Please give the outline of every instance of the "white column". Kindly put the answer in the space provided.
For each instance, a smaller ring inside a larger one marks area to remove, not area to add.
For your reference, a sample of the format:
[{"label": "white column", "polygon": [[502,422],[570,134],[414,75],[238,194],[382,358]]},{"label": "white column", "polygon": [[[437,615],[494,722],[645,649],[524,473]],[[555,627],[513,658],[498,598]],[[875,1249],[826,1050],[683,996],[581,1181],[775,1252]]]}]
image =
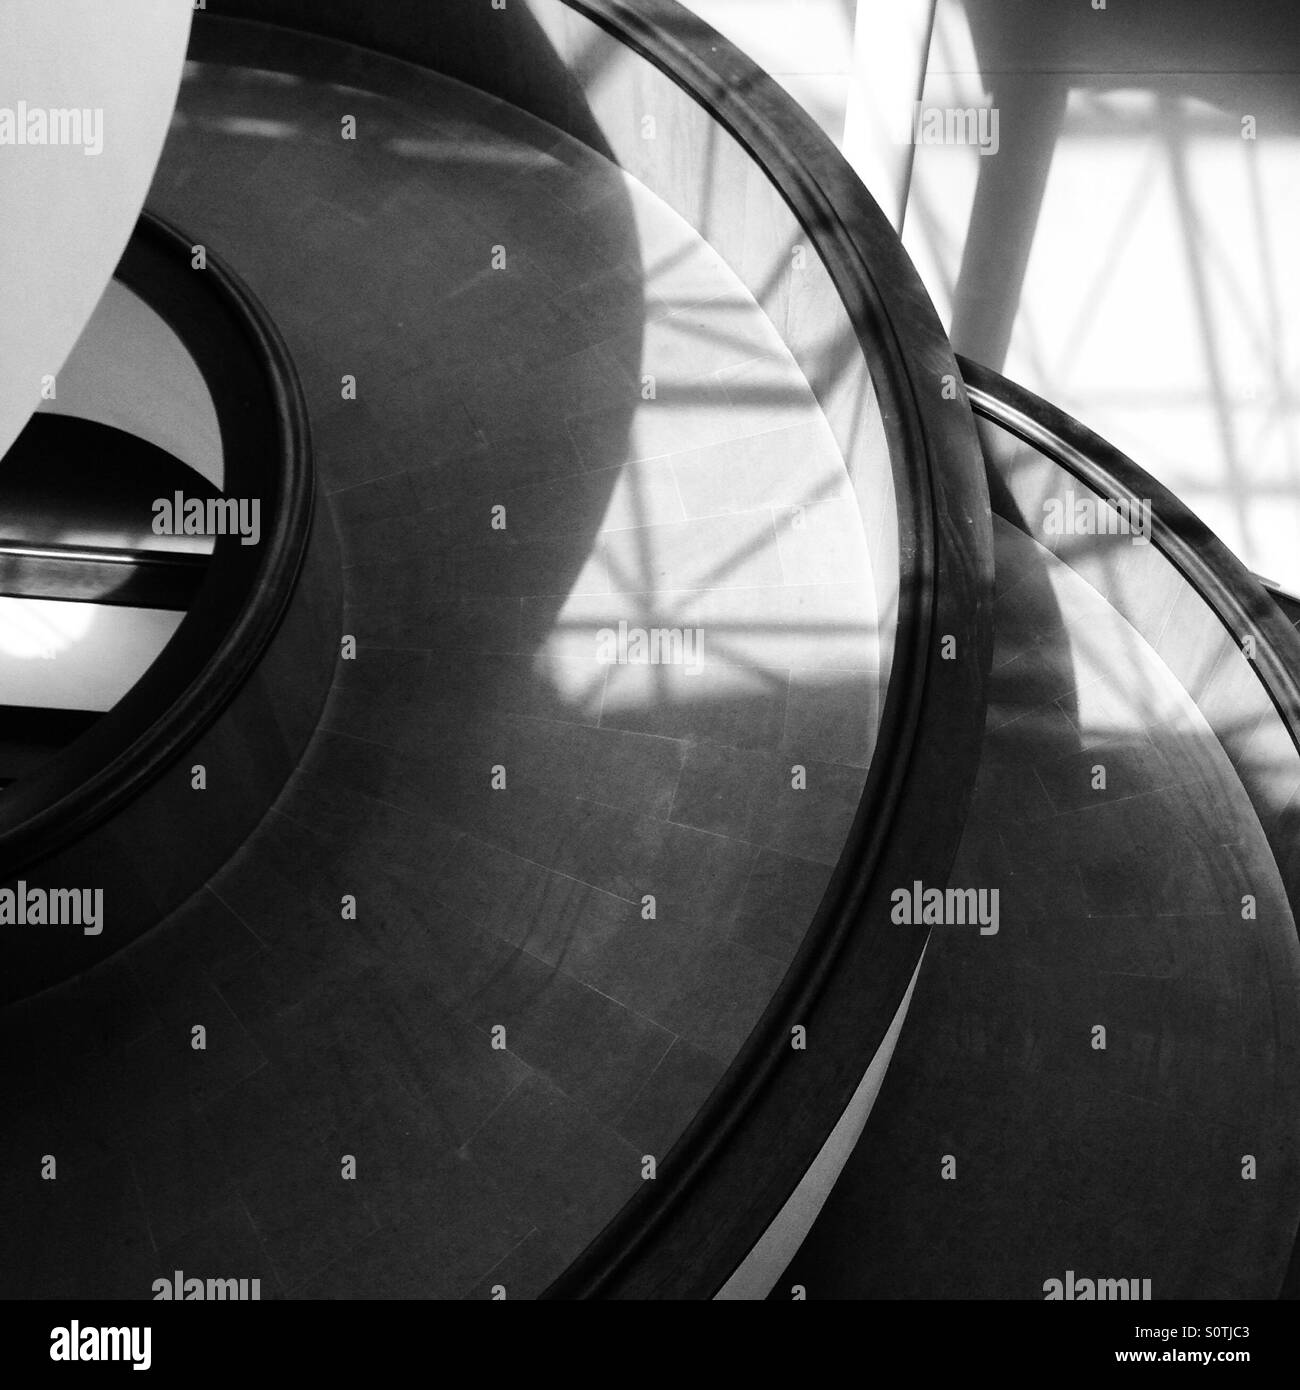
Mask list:
[{"label": "white column", "polygon": [[913,147],[910,142],[914,106],[921,94],[936,0],[858,0],[843,152],[897,230],[901,230],[910,180]]},{"label": "white column", "polygon": [[105,289],[141,209],[168,129],[179,86],[193,11],[192,0],[4,0],[0,5],[0,457],[6,452],[40,402],[43,378],[57,375]]}]

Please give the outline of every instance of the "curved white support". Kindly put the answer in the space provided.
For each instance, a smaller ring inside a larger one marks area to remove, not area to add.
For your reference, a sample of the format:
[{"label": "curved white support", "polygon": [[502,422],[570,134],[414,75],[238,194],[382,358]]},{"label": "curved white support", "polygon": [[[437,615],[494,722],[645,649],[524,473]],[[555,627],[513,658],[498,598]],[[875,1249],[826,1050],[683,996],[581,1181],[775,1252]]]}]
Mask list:
[{"label": "curved white support", "polygon": [[925,954],[924,949],[906,991],[887,1033],[844,1112],[798,1186],[748,1256],[715,1297],[715,1301],[756,1301],[766,1299],[806,1238],[857,1143],[876,1100],[902,1030]]},{"label": "curved white support", "polygon": [[192,17],[192,0],[70,0],[6,0],[0,8],[0,457],[7,451],[41,401],[57,391],[57,376],[105,289],[142,208],[169,127],[181,77]]},{"label": "curved white support", "polygon": [[40,413],[69,415],[115,427],[166,450],[221,490],[224,485],[224,466],[219,421],[208,385],[182,339],[153,309],[119,281],[112,279],[61,371],[57,398],[40,404]]}]

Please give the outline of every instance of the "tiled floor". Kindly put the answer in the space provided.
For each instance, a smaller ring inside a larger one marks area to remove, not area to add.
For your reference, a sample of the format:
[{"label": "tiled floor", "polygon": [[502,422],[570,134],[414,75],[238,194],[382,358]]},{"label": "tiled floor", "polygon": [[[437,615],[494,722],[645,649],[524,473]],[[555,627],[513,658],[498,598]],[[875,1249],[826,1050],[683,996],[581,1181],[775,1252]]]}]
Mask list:
[{"label": "tiled floor", "polygon": [[[861,793],[877,718],[875,606],[860,517],[826,423],[775,332],[713,251],[643,188],[556,131],[456,84],[362,53],[242,25],[208,24],[149,201],[243,276],[285,332],[308,395],[318,469],[344,544],[347,631],[358,638],[300,773],[242,852],[198,897],[133,950],[84,980],[0,1016],[11,1093],[2,1132],[8,1294],[146,1297],[160,1273],[263,1278],[263,1297],[486,1296],[495,1283],[524,1298],[548,1283],[640,1184],[642,1154],[664,1155],[748,1035],[810,922]],[[599,664],[595,636],[619,625],[703,630],[702,666]],[[40,1181],[41,1155],[57,1156],[57,1181]],[[342,116],[356,116],[358,140],[340,138]]]},{"label": "tiled floor", "polygon": [[[1294,1239],[1286,1221],[1300,1193],[1296,1077],[1300,1008],[1278,963],[1296,930],[1270,849],[1228,758],[1181,687],[1137,633],[1080,577],[1021,532],[995,518],[998,591],[994,680],[976,801],[950,883],[1000,890],[1000,931],[987,937],[968,927],[935,927],[898,1048],[861,1142],[811,1235],[772,1297],[802,1282],[809,1298],[1040,1298],[1050,1278],[1151,1278],[1154,1298],[1275,1297]],[[1242,921],[1244,893],[1256,896],[1258,920]],[[1258,1176],[1243,1178],[1244,1156],[1255,1156]],[[1095,1026],[1106,1028],[1105,1051],[1094,1047]],[[945,1155],[955,1160],[955,1176],[943,1177]]]}]

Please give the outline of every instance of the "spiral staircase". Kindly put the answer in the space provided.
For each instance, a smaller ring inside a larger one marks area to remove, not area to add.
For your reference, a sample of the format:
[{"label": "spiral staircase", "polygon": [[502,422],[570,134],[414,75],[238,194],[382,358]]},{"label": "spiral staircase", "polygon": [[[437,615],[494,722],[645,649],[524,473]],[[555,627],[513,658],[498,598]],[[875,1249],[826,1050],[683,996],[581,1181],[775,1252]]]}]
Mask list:
[{"label": "spiral staircase", "polygon": [[[953,350],[897,235],[828,138],[752,61],[672,0],[443,1],[435,6],[233,0],[195,12],[171,124],[113,281],[179,339],[210,401],[209,468],[153,425],[30,408],[0,468],[0,605],[0,781],[0,891],[102,890],[102,931],[7,919],[0,1033],[9,1096],[1,1129],[6,1296],[143,1298],[172,1269],[260,1278],[263,1298],[1035,1298],[1068,1269],[1150,1279],[1157,1298],[1294,1297],[1300,1198],[1300,608],[1251,574],[1169,491],[1073,418]],[[262,533],[160,537],[149,519],[172,494],[259,502]],[[927,889],[984,912],[955,922],[911,911]],[[53,623],[37,681],[17,616]],[[129,688],[88,696],[94,663],[130,668]]]}]

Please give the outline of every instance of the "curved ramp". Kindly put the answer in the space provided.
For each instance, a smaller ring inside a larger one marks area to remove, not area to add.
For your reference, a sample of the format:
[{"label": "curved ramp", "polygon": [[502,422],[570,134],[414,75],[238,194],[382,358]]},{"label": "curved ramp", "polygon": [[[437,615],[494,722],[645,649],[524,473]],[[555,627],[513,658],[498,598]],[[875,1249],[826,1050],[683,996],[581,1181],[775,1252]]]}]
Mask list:
[{"label": "curved ramp", "polygon": [[[808,1298],[1043,1298],[1073,1277],[1149,1280],[1152,1298],[1274,1298],[1284,1286],[1300,1212],[1297,1093],[1300,1077],[1300,960],[1295,921],[1296,706],[1283,658],[1294,658],[1294,638],[1250,578],[1169,495],[1083,429],[989,373],[972,367],[990,472],[998,512],[996,645],[983,765],[952,883],[1001,894],[997,934],[949,924],[934,927],[901,1042],[866,1130],[811,1235],[771,1296],[803,1284]],[[1133,531],[1102,533],[1120,514],[1134,519]],[[1107,504],[1146,502],[1146,537],[1140,513]]]},{"label": "curved ramp", "polygon": [[[150,204],[228,261],[265,303],[289,343],[308,397],[318,470],[343,549],[347,651],[319,732],[289,789],[231,862],[175,916],[121,958],[6,1013],[6,1040],[26,1087],[8,1142],[45,1145],[85,1182],[19,1210],[7,1280],[16,1293],[142,1296],[158,1271],[217,1264],[263,1278],[264,1295],[464,1297],[501,1282],[518,1298],[549,1284],[643,1183],[644,1157],[668,1152],[764,1012],[821,901],[860,804],[878,722],[881,622],[862,517],[833,431],[773,324],[711,246],[620,168],[535,118],[457,83],[354,49],[252,26],[211,24],[187,75]],[[637,662],[636,631],[665,636],[662,661]],[[348,117],[367,128],[364,152],[341,136]],[[360,1181],[338,1181],[343,1155],[355,1157]]]}]

